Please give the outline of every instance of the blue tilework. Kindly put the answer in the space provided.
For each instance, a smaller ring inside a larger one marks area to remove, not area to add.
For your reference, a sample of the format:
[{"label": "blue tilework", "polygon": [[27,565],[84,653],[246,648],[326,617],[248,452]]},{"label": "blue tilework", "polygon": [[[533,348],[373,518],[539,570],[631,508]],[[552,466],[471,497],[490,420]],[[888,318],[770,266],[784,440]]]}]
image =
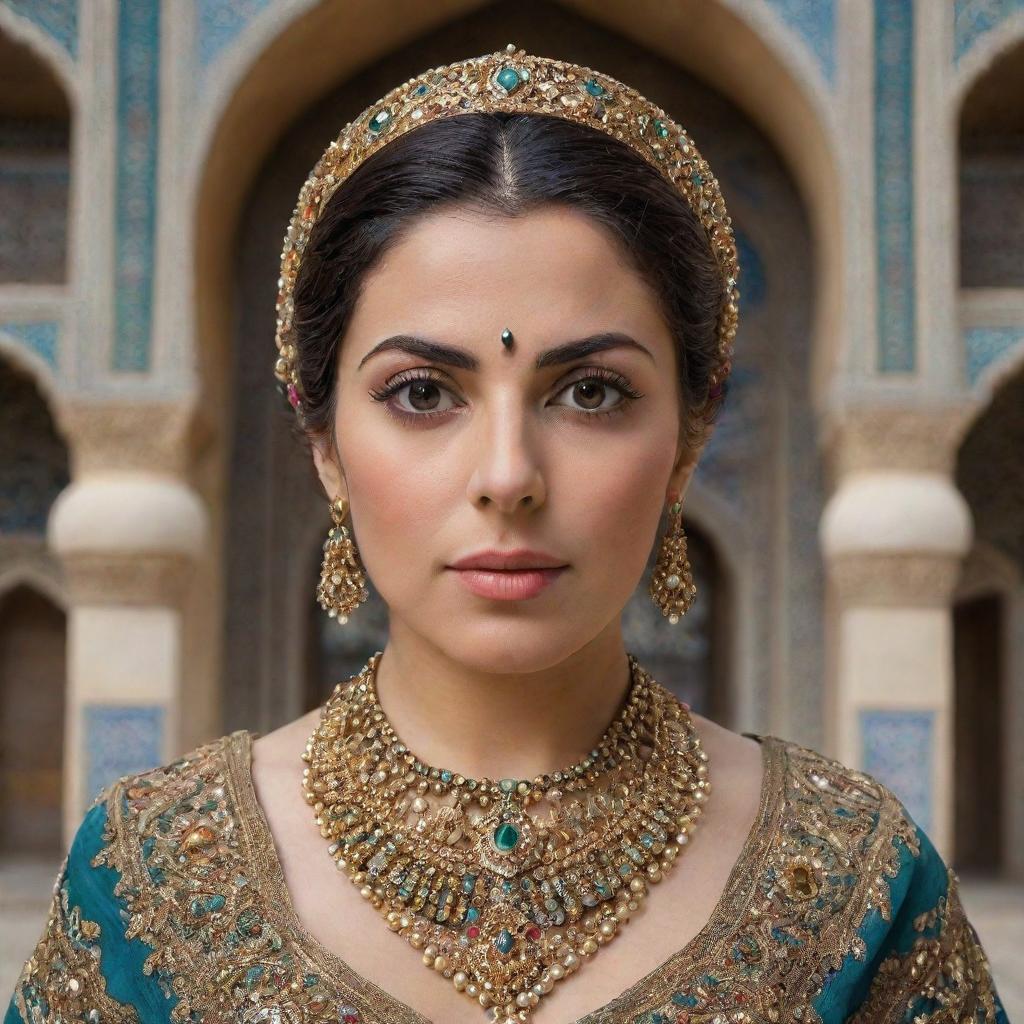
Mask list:
[{"label": "blue tilework", "polygon": [[0,0],[3,4],[16,14],[29,20],[58,43],[73,60],[77,60],[78,52],[79,18],[79,0]]},{"label": "blue tilework", "polygon": [[875,0],[875,159],[876,225],[878,252],[878,365],[881,372],[912,372],[915,368],[915,323],[913,177],[913,0]]},{"label": "blue tilework", "polygon": [[886,709],[860,709],[859,716],[861,747],[861,768],[889,788],[904,804],[918,825],[926,832],[931,829],[933,808],[931,772],[935,713],[930,710]]},{"label": "blue tilework", "polygon": [[158,766],[163,760],[164,707],[157,705],[122,705],[88,704],[84,706],[84,754],[86,761],[86,799],[91,802],[103,787],[124,775]]},{"label": "blue tilework", "polygon": [[967,330],[964,335],[965,359],[966,363],[965,368],[969,383],[973,386],[987,367],[991,365],[1016,346],[1024,344],[1024,325],[1015,327],[974,327]]},{"label": "blue tilework", "polygon": [[15,340],[40,357],[55,370],[58,366],[59,326],[56,322],[46,321],[36,322],[0,322],[0,332]]},{"label": "blue tilework", "polygon": [[834,85],[836,66],[836,0],[769,0],[770,5],[777,11],[781,18],[805,40],[829,83]]},{"label": "blue tilework", "polygon": [[156,225],[157,159],[159,124],[159,29],[160,9],[158,0],[119,0],[118,62],[115,296],[116,326],[112,367],[119,371],[143,371],[149,370],[152,312],[154,250]]},{"label": "blue tilework", "polygon": [[1024,0],[954,0],[954,61],[959,62],[981,36],[992,29],[997,27],[1007,18],[1017,12],[1024,10]]}]

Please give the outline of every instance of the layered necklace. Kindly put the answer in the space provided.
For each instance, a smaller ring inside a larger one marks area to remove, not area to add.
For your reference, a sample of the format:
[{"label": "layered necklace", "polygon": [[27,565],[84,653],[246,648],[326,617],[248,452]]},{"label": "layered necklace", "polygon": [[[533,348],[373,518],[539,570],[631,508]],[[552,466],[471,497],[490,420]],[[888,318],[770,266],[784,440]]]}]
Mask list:
[{"label": "layered necklace", "polygon": [[657,882],[671,869],[691,835],[709,792],[708,765],[687,706],[659,684],[628,654],[631,683],[624,705],[588,755],[570,767],[530,779],[476,779],[422,762],[395,734],[378,700],[375,681],[381,650],[355,675],[336,686],[304,751],[303,790],[331,856],[395,932],[421,951],[423,962],[480,1005],[497,1024],[526,1021],[544,996],[613,939]]}]

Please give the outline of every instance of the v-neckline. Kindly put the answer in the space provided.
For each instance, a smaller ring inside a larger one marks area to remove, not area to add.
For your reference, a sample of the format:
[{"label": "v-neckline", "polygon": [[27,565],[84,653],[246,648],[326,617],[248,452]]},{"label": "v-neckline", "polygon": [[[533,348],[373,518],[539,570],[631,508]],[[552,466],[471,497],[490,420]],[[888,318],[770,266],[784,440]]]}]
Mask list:
[{"label": "v-neckline", "polygon": [[[256,882],[267,891],[267,915],[300,946],[319,969],[325,980],[349,999],[363,1001],[362,992],[369,992],[364,1008],[392,1024],[437,1024],[355,970],[308,931],[297,916],[269,823],[256,794],[252,776],[252,743],[261,733],[243,729],[227,736],[227,775],[239,813],[246,861],[256,867]],[[678,974],[688,963],[702,957],[726,932],[734,929],[750,901],[753,887],[742,890],[750,878],[752,866],[761,862],[768,851],[775,828],[769,827],[782,810],[784,790],[782,773],[786,749],[785,741],[773,735],[742,733],[760,743],[762,756],[762,778],[757,811],[742,847],[708,919],[703,926],[686,944],[610,1001],[567,1024],[603,1024],[615,1010],[621,1012],[655,980],[668,973]]]}]

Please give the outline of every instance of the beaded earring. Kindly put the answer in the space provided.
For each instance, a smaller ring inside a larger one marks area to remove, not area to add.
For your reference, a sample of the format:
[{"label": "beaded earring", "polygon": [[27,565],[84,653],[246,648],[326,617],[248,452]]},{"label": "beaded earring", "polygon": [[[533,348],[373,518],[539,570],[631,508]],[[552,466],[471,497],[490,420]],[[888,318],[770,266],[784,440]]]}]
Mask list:
[{"label": "beaded earring", "polygon": [[324,544],[324,555],[320,581],[317,588],[317,598],[321,607],[341,624],[348,623],[348,614],[368,598],[365,575],[354,542],[343,522],[346,511],[346,502],[344,498],[339,498],[331,503],[330,509],[334,523]]},{"label": "beaded earring", "polygon": [[650,594],[655,603],[674,625],[691,606],[696,595],[696,588],[693,581],[691,568],[687,555],[687,540],[682,524],[682,503],[677,501],[669,508],[673,519],[663,538],[650,583]]}]

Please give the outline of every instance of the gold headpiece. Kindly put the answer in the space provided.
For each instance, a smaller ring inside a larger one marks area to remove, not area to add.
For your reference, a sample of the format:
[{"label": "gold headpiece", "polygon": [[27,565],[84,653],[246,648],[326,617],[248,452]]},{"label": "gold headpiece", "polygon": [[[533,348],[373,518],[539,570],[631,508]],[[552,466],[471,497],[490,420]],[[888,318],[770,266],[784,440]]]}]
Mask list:
[{"label": "gold headpiece", "polygon": [[404,133],[433,120],[466,112],[544,113],[591,126],[629,145],[676,187],[697,216],[706,233],[727,287],[718,319],[719,360],[710,378],[709,406],[715,404],[731,366],[732,346],[738,319],[738,262],[734,236],[717,180],[685,130],[660,109],[624,83],[583,66],[529,54],[509,43],[504,50],[429,70],[399,86],[365,110],[330,143],[301,189],[284,241],[277,307],[276,345],[279,351],[274,373],[301,419],[302,396],[295,367],[296,350],[293,333],[293,289],[310,232],[334,192],[364,160]]}]

